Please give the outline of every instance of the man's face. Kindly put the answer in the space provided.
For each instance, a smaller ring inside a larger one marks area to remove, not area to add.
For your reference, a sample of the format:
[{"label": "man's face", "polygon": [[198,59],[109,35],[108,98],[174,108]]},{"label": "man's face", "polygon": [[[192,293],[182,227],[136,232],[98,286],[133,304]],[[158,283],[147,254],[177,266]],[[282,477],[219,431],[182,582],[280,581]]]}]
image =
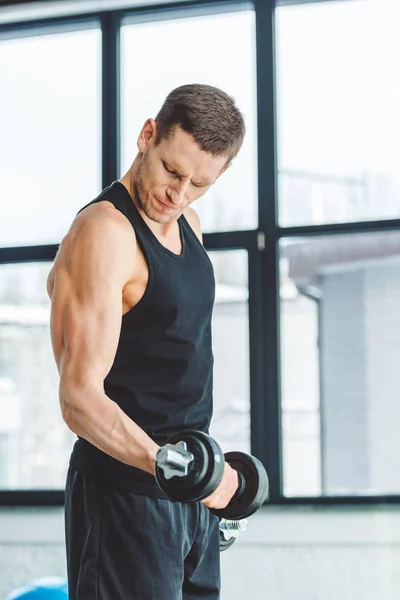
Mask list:
[{"label": "man's face", "polygon": [[191,136],[179,128],[175,128],[168,140],[164,140],[156,147],[154,143],[156,133],[154,121],[148,120],[145,125],[139,137],[138,144],[140,155],[134,183],[136,197],[145,214],[152,220],[158,223],[166,223],[172,220],[176,220],[189,205],[206,192],[226,168],[226,157],[214,157],[200,149]]}]

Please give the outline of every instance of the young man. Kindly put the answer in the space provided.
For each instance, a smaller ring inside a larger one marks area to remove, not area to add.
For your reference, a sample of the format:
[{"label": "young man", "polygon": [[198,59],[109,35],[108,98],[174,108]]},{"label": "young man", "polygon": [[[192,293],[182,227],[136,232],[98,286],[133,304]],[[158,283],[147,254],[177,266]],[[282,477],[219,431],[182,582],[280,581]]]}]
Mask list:
[{"label": "young man", "polygon": [[154,476],[156,452],[171,434],[190,428],[208,432],[212,411],[212,375],[211,320],[215,288],[212,266],[203,247],[199,219],[190,205],[210,188],[231,163],[242,145],[245,129],[242,115],[229,96],[215,87],[196,84],[179,87],[169,94],[155,120],[147,119],[138,137],[138,153],[129,171],[79,212],[62,242],[47,281],[52,304],[51,321],[52,344],[60,376],[59,397],[64,421],[78,437],[72,453],[66,483],[65,512],[67,561],[70,600],[139,600],[218,599],[220,586],[218,518],[208,509],[225,507],[238,487],[237,473],[227,465],[219,488],[201,503],[171,502],[156,484]]}]

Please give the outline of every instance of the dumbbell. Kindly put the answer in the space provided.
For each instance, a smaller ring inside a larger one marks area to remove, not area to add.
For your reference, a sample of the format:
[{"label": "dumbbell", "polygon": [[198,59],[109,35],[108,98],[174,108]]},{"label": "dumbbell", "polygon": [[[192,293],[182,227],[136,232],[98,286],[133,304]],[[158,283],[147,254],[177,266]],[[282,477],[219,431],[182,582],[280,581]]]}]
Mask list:
[{"label": "dumbbell", "polygon": [[231,520],[240,520],[248,517],[258,510],[267,498],[268,494],[268,479],[267,474],[261,462],[256,458],[241,452],[230,452],[223,455],[222,450],[215,440],[203,432],[192,430],[174,434],[158,452],[156,458],[155,477],[160,488],[172,499],[183,502],[191,502],[203,500],[210,495],[217,488],[223,477],[225,459],[238,473],[239,486],[228,505],[222,509],[211,509],[213,513],[221,518]]},{"label": "dumbbell", "polygon": [[220,545],[220,550],[221,552],[231,547],[236,540],[240,532],[246,530],[248,525],[247,519],[235,520],[229,520],[221,518],[219,523]]}]

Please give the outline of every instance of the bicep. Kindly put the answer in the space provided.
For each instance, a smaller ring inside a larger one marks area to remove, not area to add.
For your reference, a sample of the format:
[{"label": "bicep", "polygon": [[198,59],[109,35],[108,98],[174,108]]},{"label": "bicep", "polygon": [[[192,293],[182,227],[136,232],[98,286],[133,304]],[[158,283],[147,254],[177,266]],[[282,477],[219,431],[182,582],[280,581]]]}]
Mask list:
[{"label": "bicep", "polygon": [[51,330],[53,347],[61,379],[65,384],[82,387],[102,384],[113,362],[119,338],[122,314],[121,289],[112,287],[112,281],[93,284],[90,278],[80,279],[61,268],[55,275],[51,312]]},{"label": "bicep", "polygon": [[111,367],[114,360],[120,334],[122,315],[122,292],[126,277],[124,269],[123,256],[119,247],[120,241],[114,238],[106,240],[100,235],[93,237],[90,232],[86,235],[74,236],[66,241],[61,249],[54,268],[51,308],[51,334],[53,348],[60,376],[60,386],[71,389],[103,386],[103,382]]}]

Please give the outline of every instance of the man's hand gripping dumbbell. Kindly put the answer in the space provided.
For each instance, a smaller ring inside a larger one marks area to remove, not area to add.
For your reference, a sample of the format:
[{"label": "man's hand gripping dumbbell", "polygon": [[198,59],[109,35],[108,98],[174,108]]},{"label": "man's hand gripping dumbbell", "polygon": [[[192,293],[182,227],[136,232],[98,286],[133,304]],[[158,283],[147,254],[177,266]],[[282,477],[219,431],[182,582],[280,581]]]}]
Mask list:
[{"label": "man's hand gripping dumbbell", "polygon": [[155,476],[158,484],[172,499],[183,502],[202,501],[215,514],[220,517],[220,547],[222,551],[231,546],[240,531],[245,529],[247,525],[246,518],[255,513],[268,497],[268,476],[262,464],[257,458],[241,452],[230,452],[223,455],[221,448],[211,437],[201,431],[187,431],[173,435],[157,453]]}]

